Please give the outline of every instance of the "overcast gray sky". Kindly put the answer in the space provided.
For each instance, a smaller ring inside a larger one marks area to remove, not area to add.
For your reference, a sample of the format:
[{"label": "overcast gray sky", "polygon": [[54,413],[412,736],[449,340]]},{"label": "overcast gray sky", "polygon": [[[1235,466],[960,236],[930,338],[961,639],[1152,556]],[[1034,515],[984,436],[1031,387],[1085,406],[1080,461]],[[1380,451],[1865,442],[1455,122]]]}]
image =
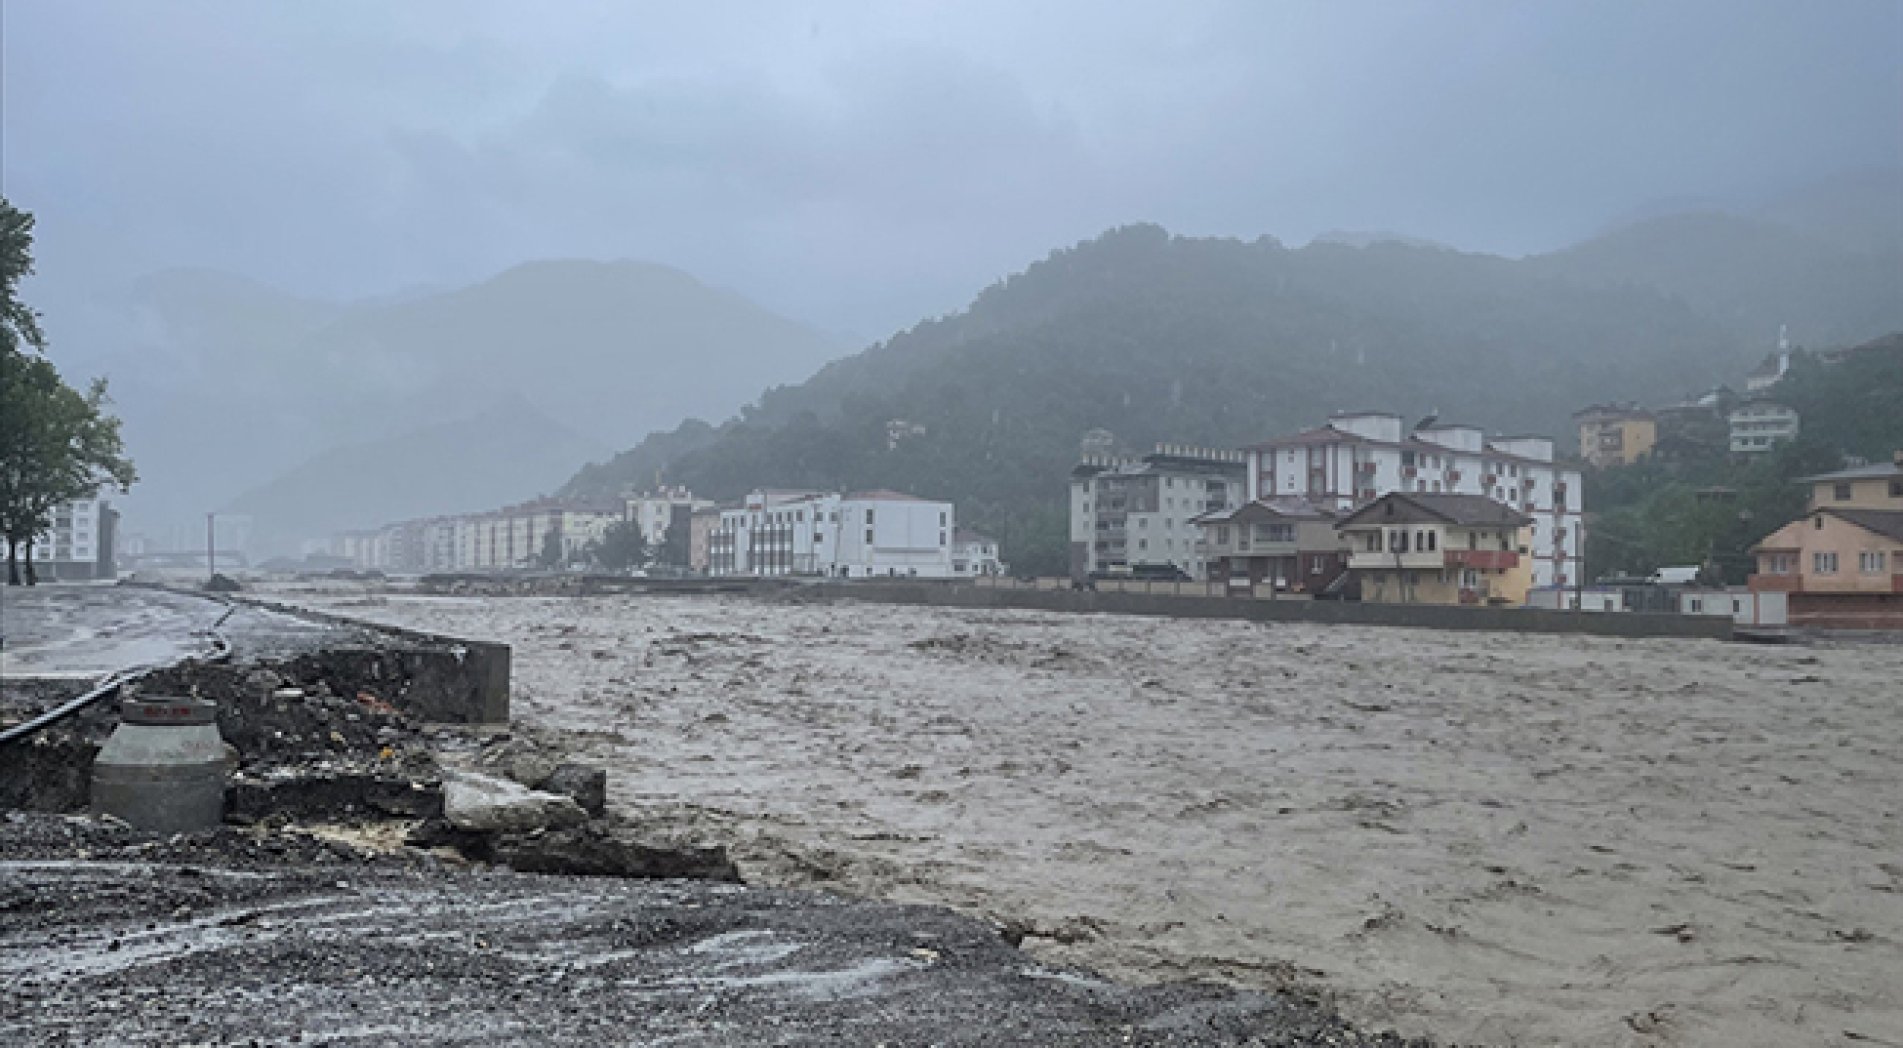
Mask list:
[{"label": "overcast gray sky", "polygon": [[44,281],[104,280],[175,265],[214,266],[314,295],[352,296],[471,281],[531,257],[632,257],[672,263],[804,320],[871,338],[965,303],[979,287],[1056,248],[1125,222],[1153,219],[1181,232],[1278,237],[1294,245],[1330,228],[1395,230],[1514,255],[1561,246],[1658,200],[1751,201],[1833,172],[1903,164],[1903,10],[1898,0],[1557,3],[832,3],[686,4],[475,2],[179,3],[7,0],[4,9],[4,178],[6,195],[40,216]]}]

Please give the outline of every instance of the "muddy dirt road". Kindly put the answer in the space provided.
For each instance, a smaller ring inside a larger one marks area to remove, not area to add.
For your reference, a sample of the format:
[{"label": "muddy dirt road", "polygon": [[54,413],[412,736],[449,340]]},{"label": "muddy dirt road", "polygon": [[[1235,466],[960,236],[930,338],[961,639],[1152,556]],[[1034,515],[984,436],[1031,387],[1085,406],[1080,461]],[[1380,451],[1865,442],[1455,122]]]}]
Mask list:
[{"label": "muddy dirt road", "polygon": [[682,597],[494,600],[303,592],[282,595],[353,615],[515,645],[516,717],[570,732],[612,769],[612,800],[641,816],[730,843],[749,880],[828,887],[898,902],[938,902],[1019,925],[1033,953],[1139,979],[1214,977],[1257,986],[1297,979],[1332,989],[1351,1018],[1412,1033],[1501,1045],[1903,1045],[1903,706],[1903,646],[1787,647],[1317,627]]}]

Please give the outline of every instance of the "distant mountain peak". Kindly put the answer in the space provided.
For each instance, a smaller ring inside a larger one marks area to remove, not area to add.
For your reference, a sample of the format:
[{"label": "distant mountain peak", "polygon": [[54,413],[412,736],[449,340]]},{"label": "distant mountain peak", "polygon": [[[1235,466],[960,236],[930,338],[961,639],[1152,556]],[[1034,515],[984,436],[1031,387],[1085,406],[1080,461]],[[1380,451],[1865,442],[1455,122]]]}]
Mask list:
[{"label": "distant mountain peak", "polygon": [[1427,238],[1389,231],[1378,231],[1331,230],[1315,236],[1309,244],[1330,244],[1354,248],[1365,248],[1378,245],[1396,245],[1413,248],[1451,251],[1456,249],[1444,243]]}]

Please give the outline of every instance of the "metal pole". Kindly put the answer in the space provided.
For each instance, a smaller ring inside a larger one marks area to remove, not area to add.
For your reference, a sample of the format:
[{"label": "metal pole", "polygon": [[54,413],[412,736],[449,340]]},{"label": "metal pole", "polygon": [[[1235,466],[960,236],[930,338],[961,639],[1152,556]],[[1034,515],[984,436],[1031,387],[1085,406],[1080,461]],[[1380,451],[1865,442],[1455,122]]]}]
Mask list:
[{"label": "metal pole", "polygon": [[215,574],[215,531],[214,527],[215,513],[207,513],[208,582]]}]

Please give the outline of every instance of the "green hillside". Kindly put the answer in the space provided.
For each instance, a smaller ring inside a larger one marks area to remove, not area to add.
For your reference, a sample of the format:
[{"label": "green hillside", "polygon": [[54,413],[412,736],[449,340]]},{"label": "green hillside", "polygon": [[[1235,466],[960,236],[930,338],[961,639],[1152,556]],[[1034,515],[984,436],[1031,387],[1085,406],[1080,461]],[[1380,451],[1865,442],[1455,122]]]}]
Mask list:
[{"label": "green hillside", "polygon": [[[1234,446],[1313,423],[1334,409],[1374,407],[1472,422],[1493,429],[1566,434],[1573,409],[1605,399],[1668,399],[1738,377],[1761,356],[1775,331],[1709,312],[1645,279],[1605,280],[1607,251],[1517,261],[1392,242],[1357,248],[1325,242],[1292,251],[1274,241],[1178,238],[1153,225],[1116,230],[1050,257],[979,294],[966,311],[923,324],[823,369],[805,384],[771,390],[734,421],[661,435],[573,478],[569,494],[604,494],[650,483],[657,472],[715,498],[731,498],[754,486],[891,487],[958,501],[963,521],[997,535],[1018,567],[1053,572],[1064,563],[1064,478],[1087,429],[1106,427],[1132,449],[1167,440]],[[1857,304],[1877,331],[1903,327],[1903,303],[1890,296]],[[1677,255],[1676,266],[1695,266],[1700,249],[1736,250],[1735,238],[1701,236]],[[1830,266],[1856,270],[1860,256],[1819,246]],[[924,430],[894,442],[887,431],[893,419]]]},{"label": "green hillside", "polygon": [[1732,584],[1742,583],[1755,568],[1748,548],[1804,511],[1810,489],[1797,478],[1840,468],[1846,455],[1881,463],[1903,448],[1903,332],[1861,345],[1837,364],[1827,364],[1810,352],[1795,354],[1790,372],[1765,394],[1800,412],[1799,439],[1758,456],[1730,456],[1721,444],[1684,453],[1654,456],[1632,465],[1586,474],[1586,500],[1594,515],[1587,546],[1588,575],[1625,574],[1644,575],[1666,565],[1710,564]]}]

